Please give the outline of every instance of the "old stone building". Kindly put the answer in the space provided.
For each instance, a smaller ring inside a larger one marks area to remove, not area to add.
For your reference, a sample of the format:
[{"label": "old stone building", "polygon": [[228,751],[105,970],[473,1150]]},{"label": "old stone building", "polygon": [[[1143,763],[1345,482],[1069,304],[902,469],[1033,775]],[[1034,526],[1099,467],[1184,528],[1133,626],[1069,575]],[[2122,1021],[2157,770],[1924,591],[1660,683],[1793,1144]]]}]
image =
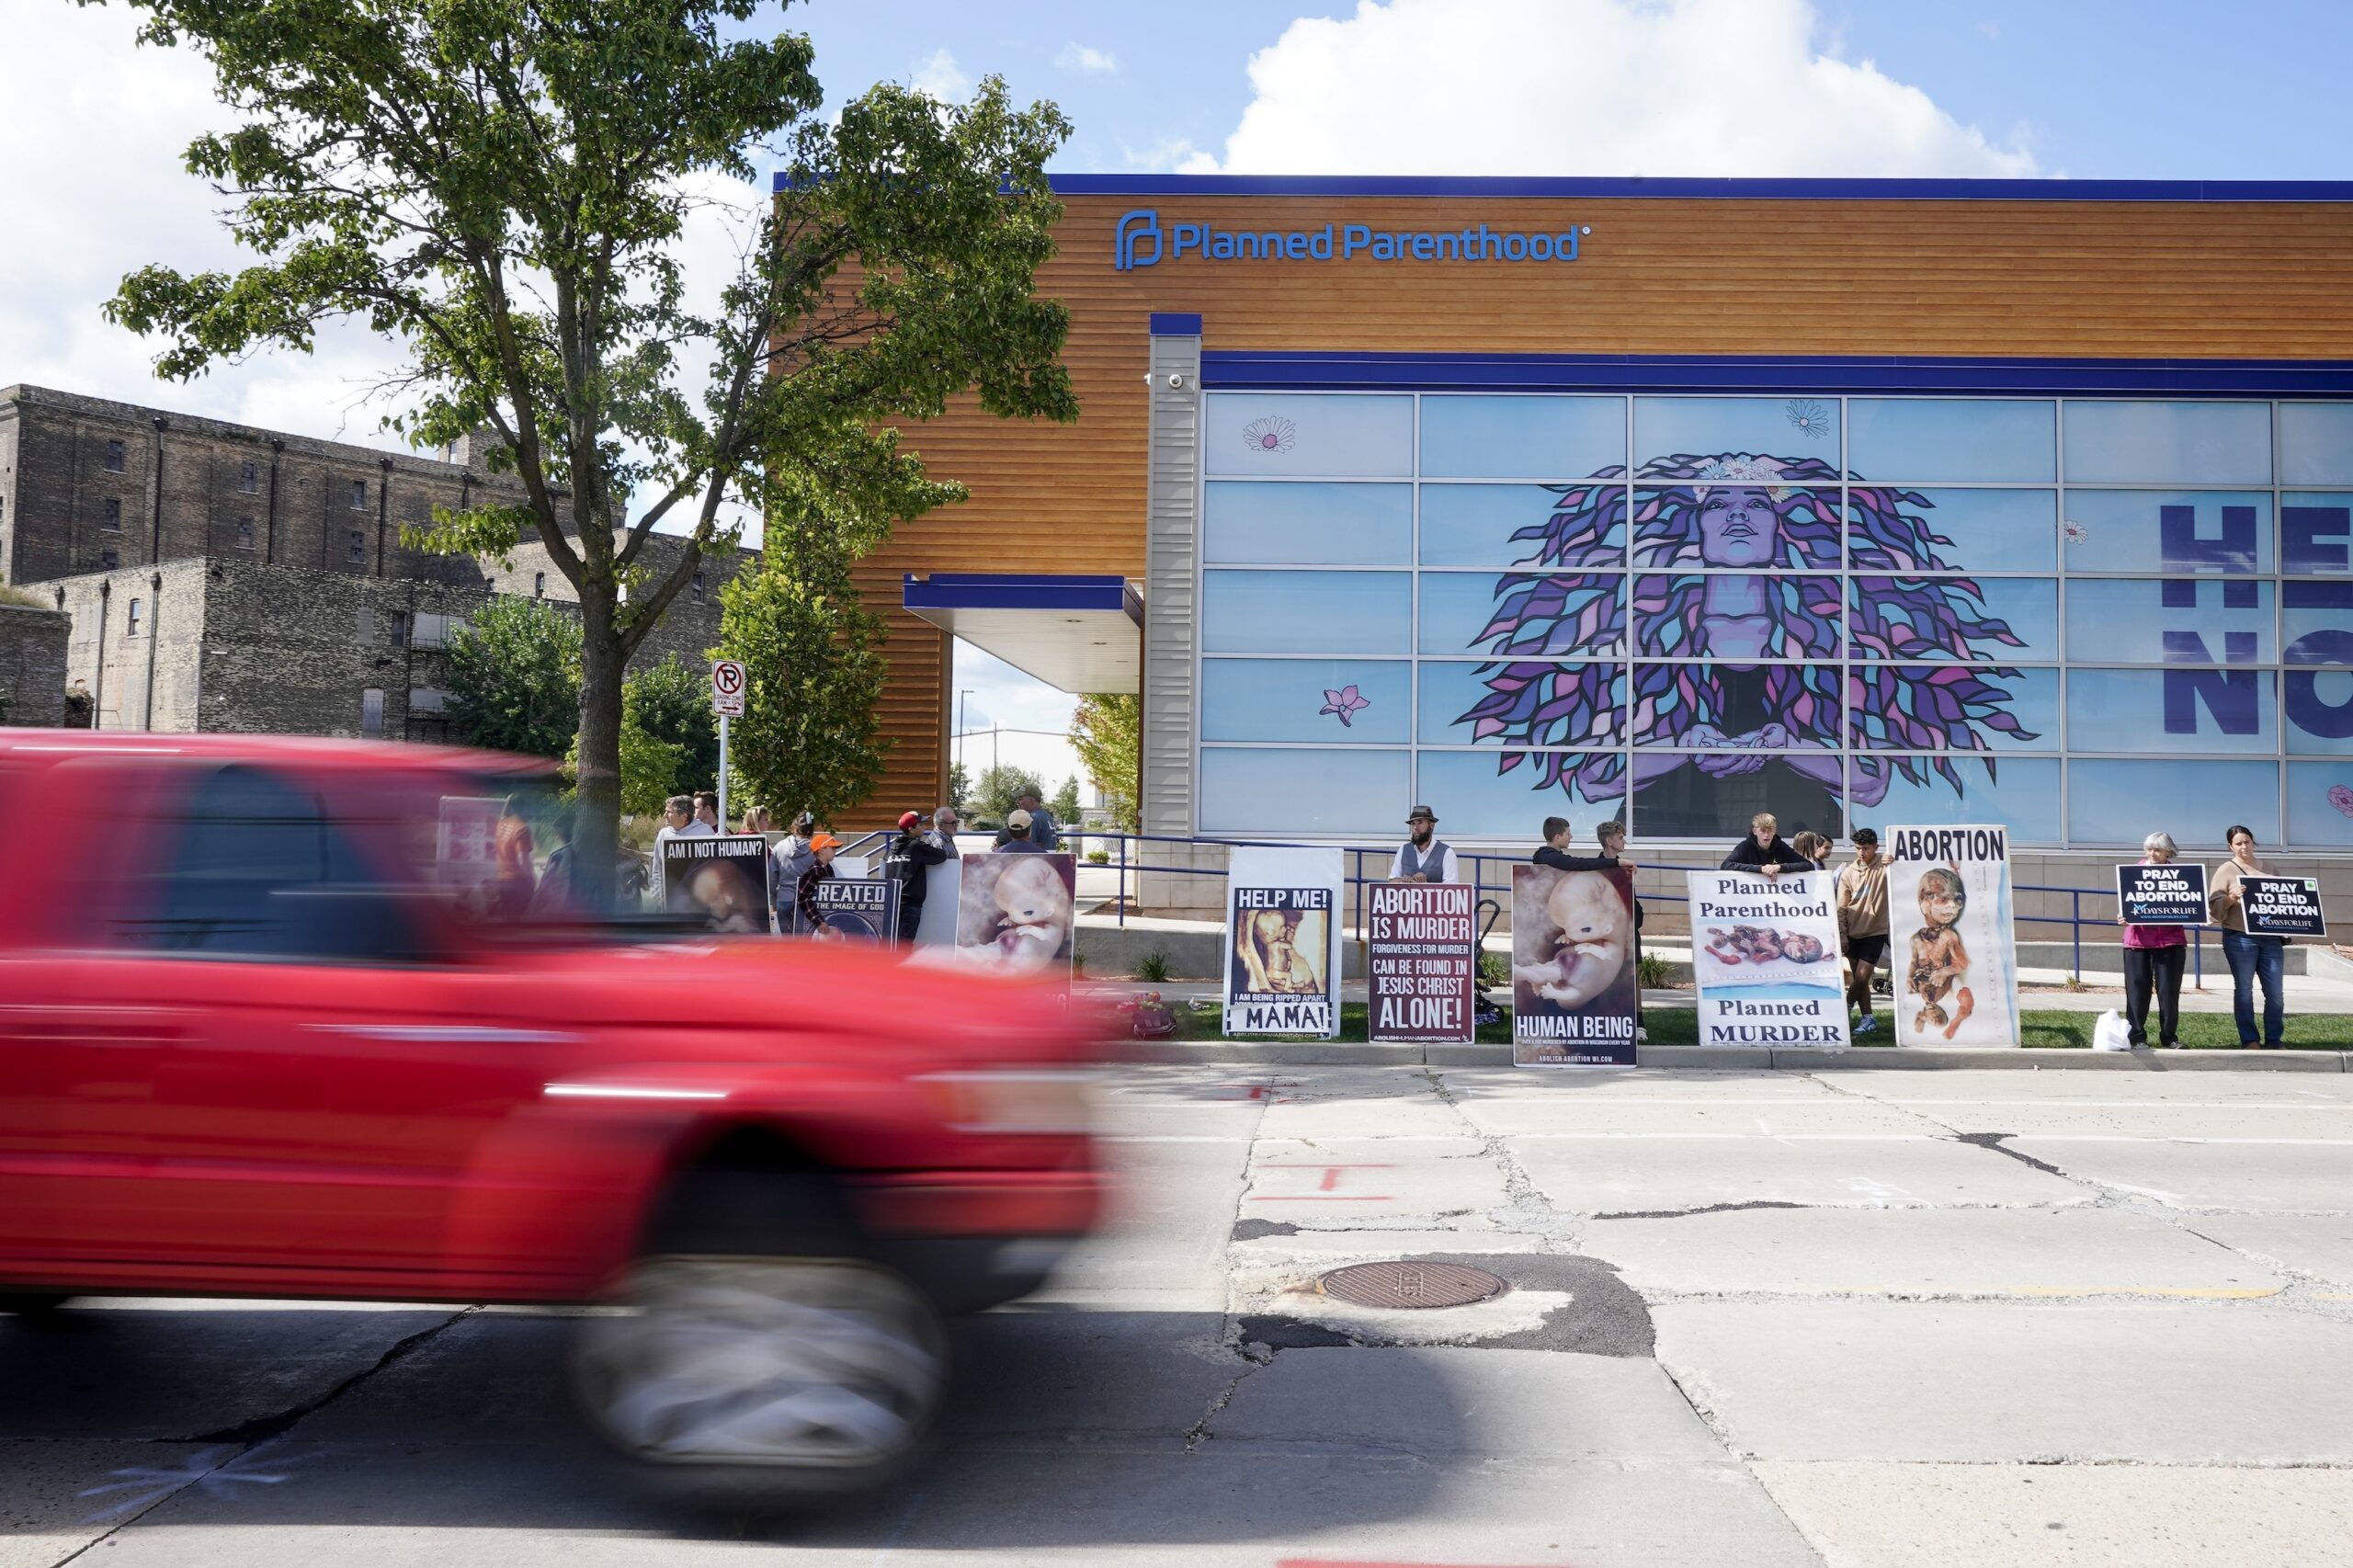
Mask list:
[{"label": "old stone building", "polygon": [[55,725],[63,722],[68,629],[66,618],[54,610],[13,604],[0,598],[0,721],[15,725]]},{"label": "old stone building", "polygon": [[[428,524],[433,511],[520,496],[518,484],[462,448],[436,461],[34,387],[0,389],[0,581],[41,591],[72,618],[57,697],[25,708],[53,715],[68,688],[87,693],[97,728],[374,735],[421,741],[445,740],[449,634],[500,592],[570,604],[576,597],[540,543],[525,543],[505,563],[429,554],[401,543],[402,528]],[[750,559],[708,562],[638,652],[641,665],[675,653],[695,664],[719,641],[718,585]],[[676,542],[658,538],[650,552],[656,569],[676,559]]]}]

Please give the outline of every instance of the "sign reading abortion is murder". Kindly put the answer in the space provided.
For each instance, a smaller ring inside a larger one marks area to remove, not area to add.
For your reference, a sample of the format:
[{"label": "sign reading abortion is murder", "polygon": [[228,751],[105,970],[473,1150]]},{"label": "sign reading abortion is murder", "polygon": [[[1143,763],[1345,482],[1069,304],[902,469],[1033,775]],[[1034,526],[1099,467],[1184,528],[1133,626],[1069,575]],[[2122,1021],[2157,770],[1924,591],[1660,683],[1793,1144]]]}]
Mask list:
[{"label": "sign reading abortion is murder", "polygon": [[1896,1041],[1898,1045],[2002,1046],[2018,1044],[2014,931],[2006,831],[2001,826],[1898,827],[1886,830],[1892,949],[1888,966],[1897,983]]},{"label": "sign reading abortion is murder", "polygon": [[1472,1016],[1476,970],[1475,890],[1464,883],[1379,882],[1367,889],[1366,919],[1369,1039],[1375,1043],[1470,1042],[1475,1034]]},{"label": "sign reading abortion is murder", "polygon": [[2247,934],[2256,936],[2325,937],[2326,930],[2317,880],[2286,876],[2241,874],[2238,882]]},{"label": "sign reading abortion is murder", "polygon": [[1562,870],[1543,866],[1521,865],[1513,868],[1513,1057],[1516,1066],[1635,1065],[1638,989],[1634,960],[1631,873],[1623,869]]},{"label": "sign reading abortion is murder", "polygon": [[1339,1020],[1341,856],[1339,849],[1279,849],[1237,847],[1231,851],[1225,917],[1226,979],[1223,1001],[1223,1032],[1229,1035],[1267,1034],[1337,1038]]},{"label": "sign reading abortion is murder", "polygon": [[1839,961],[1834,875],[1824,870],[1768,877],[1746,872],[1688,872],[1693,960],[1699,993],[1698,1041],[1704,1046],[1844,1047],[1849,1042]]},{"label": "sign reading abortion is murder", "polygon": [[2156,926],[2201,926],[2207,923],[2207,880],[2203,865],[2170,862],[2159,865],[2127,864],[2117,867],[2120,915],[2129,924]]}]

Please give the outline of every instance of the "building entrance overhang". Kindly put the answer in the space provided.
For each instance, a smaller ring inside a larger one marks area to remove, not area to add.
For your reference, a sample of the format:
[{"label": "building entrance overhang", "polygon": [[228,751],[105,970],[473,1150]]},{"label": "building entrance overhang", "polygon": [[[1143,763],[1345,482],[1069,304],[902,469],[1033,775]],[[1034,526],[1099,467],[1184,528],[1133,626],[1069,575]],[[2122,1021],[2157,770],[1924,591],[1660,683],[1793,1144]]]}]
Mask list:
[{"label": "building entrance overhang", "polygon": [[1061,690],[1075,694],[1139,693],[1141,687],[1142,600],[1135,585],[1119,575],[933,574],[923,578],[908,574],[903,584],[903,607],[909,612]]}]

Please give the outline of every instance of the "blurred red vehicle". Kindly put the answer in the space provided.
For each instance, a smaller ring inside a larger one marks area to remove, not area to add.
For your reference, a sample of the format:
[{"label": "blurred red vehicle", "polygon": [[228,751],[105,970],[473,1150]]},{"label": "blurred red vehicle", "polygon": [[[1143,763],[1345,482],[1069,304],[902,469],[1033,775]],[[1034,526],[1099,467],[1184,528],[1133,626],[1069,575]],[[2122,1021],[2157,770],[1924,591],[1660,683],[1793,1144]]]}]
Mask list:
[{"label": "blurred red vehicle", "polygon": [[1046,992],[835,945],[654,933],[646,924],[529,916],[509,887],[453,871],[452,828],[512,805],[518,824],[553,801],[543,767],[484,754],[328,741],[0,731],[0,1306],[31,1307],[75,1294],[185,1294],[597,1304],[575,1334],[574,1381],[593,1426],[638,1458],[811,1489],[875,1478],[917,1449],[944,1394],[943,1317],[1029,1291],[1097,1212],[1100,1179],[1086,1133],[1081,1046],[1068,1007]]}]

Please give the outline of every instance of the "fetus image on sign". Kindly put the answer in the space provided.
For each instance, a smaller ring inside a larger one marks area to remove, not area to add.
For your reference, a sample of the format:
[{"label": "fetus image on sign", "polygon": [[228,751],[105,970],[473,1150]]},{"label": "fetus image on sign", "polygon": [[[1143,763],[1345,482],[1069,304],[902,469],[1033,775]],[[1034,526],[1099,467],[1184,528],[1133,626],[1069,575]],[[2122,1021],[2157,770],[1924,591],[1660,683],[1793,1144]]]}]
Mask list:
[{"label": "fetus image on sign", "polygon": [[1705,950],[1718,961],[1731,967],[1745,963],[1760,966],[1785,960],[1801,964],[1819,962],[1826,949],[1821,939],[1804,933],[1748,925],[1736,925],[1729,928],[1707,927]]},{"label": "fetus image on sign", "polygon": [[1328,943],[1327,913],[1323,908],[1245,910],[1236,925],[1235,960],[1240,971],[1238,990],[1251,994],[1321,994],[1324,989],[1324,963]]},{"label": "fetus image on sign", "polygon": [[[1971,960],[1957,928],[1968,902],[1959,871],[1936,867],[1922,873],[1917,891],[1924,926],[1912,937],[1907,988],[1922,1004],[1913,1025],[1915,1034],[1940,1028],[1946,1039],[1951,1040],[1974,1009],[1974,994],[1962,983]],[[1954,994],[1954,1005],[1949,1016],[1942,1004],[1949,991]]]},{"label": "fetus image on sign", "polygon": [[960,895],[958,947],[965,960],[1008,973],[1036,973],[1046,970],[1066,950],[1072,936],[1074,902],[1067,856],[972,857],[964,862]]},{"label": "fetus image on sign", "polygon": [[1542,879],[1526,879],[1540,901],[1530,910],[1516,898],[1514,915],[1514,978],[1516,989],[1536,999],[1565,1007],[1581,1006],[1608,990],[1625,968],[1630,955],[1633,923],[1625,898],[1608,876],[1597,871],[1560,872],[1547,891],[1535,887]]}]

